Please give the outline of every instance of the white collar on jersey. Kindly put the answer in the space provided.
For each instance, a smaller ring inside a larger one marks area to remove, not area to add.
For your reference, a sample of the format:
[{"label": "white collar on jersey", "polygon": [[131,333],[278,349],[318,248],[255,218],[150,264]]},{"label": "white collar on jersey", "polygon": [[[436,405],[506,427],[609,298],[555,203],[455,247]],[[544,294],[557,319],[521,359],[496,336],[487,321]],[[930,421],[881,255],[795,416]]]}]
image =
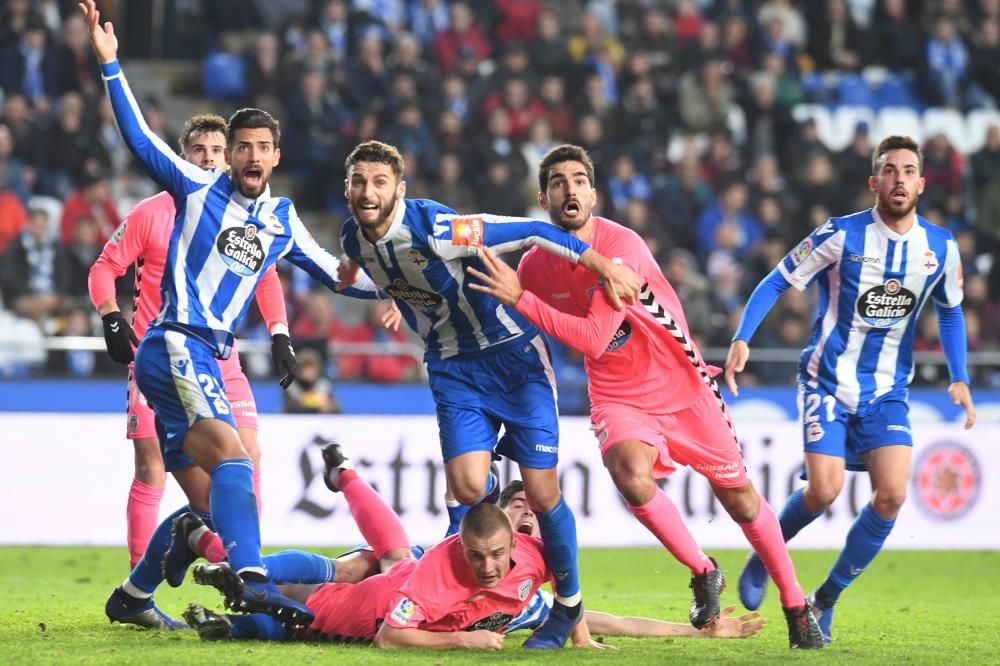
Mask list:
[{"label": "white collar on jersey", "polygon": [[390,241],[402,225],[406,210],[406,198],[399,198],[399,203],[397,210],[391,223],[385,234],[378,240],[373,245],[382,245]]},{"label": "white collar on jersey", "polygon": [[245,210],[247,210],[250,206],[265,202],[271,199],[271,196],[269,183],[265,186],[265,190],[255,199],[248,198],[239,192],[234,183],[231,199]]},{"label": "white collar on jersey", "polygon": [[919,221],[916,216],[913,224],[909,230],[903,234],[900,234],[891,229],[882,219],[879,214],[876,207],[872,207],[871,212],[872,216],[876,223],[876,227],[889,239],[895,241],[906,241],[913,235],[919,226]]}]

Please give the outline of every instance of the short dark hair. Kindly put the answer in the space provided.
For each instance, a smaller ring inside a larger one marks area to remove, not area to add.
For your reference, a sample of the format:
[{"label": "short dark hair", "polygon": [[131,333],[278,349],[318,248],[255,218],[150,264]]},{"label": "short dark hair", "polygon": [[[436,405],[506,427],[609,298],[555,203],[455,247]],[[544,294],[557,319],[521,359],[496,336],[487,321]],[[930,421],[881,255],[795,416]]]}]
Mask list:
[{"label": "short dark hair", "polygon": [[487,503],[481,503],[470,508],[461,520],[459,532],[462,538],[469,537],[490,538],[502,530],[513,536],[513,528],[509,518],[505,512],[496,505]]},{"label": "short dark hair", "polygon": [[901,149],[910,150],[916,154],[918,161],[918,171],[922,174],[923,166],[923,154],[918,143],[909,136],[897,135],[892,135],[882,140],[873,151],[871,160],[872,166],[872,174],[878,174],[879,164],[885,154],[890,151]]},{"label": "short dark hair", "polygon": [[392,145],[376,140],[368,140],[356,146],[345,160],[345,168],[348,172],[357,162],[370,162],[389,165],[397,178],[402,178],[405,171],[405,162],[398,148]]},{"label": "short dark hair", "polygon": [[498,503],[499,507],[503,510],[512,501],[515,495],[524,491],[524,486],[522,481],[517,479],[512,480],[505,486],[500,495]]},{"label": "short dark hair", "polygon": [[178,140],[179,147],[182,152],[187,152],[192,135],[216,132],[221,133],[224,137],[227,135],[228,125],[226,120],[222,117],[216,114],[197,114],[189,119],[184,125]]},{"label": "short dark hair", "polygon": [[227,145],[232,148],[235,132],[240,129],[247,129],[265,128],[271,131],[274,147],[278,147],[280,140],[280,123],[271,114],[264,110],[256,108],[242,108],[233,113],[228,120]]},{"label": "short dark hair", "polygon": [[578,145],[568,144],[563,144],[548,151],[541,159],[538,168],[538,179],[540,191],[545,193],[549,181],[550,171],[554,165],[568,161],[577,161],[584,165],[591,187],[595,187],[595,171],[593,162],[586,150]]}]

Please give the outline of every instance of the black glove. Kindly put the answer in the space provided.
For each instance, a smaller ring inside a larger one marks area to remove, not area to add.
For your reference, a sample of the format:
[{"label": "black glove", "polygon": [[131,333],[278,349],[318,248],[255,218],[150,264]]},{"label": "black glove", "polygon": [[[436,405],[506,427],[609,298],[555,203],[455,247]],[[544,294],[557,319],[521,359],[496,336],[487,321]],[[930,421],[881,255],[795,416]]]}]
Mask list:
[{"label": "black glove", "polygon": [[272,336],[271,352],[275,374],[281,378],[279,384],[283,389],[287,389],[295,379],[295,375],[297,367],[296,357],[288,335],[278,333]]},{"label": "black glove", "polygon": [[120,311],[114,311],[102,316],[103,330],[108,354],[116,362],[127,365],[134,360],[133,345],[138,346],[138,341],[130,325]]}]

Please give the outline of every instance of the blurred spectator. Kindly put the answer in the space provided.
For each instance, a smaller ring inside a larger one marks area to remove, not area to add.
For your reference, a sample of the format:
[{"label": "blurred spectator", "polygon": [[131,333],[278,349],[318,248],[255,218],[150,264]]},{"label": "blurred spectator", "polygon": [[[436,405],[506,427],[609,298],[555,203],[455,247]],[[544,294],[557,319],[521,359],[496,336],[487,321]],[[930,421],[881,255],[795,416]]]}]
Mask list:
[{"label": "blurred spectator", "polygon": [[[486,121],[486,131],[478,134],[472,146],[475,163],[481,167],[499,162],[506,162],[515,180],[519,182],[523,181],[528,172],[528,168],[524,161],[513,137],[509,114],[504,107],[497,107],[488,114]],[[475,173],[473,178],[482,178],[484,172]]]},{"label": "blurred spectator", "polygon": [[98,223],[94,218],[82,217],[76,221],[71,242],[62,250],[62,274],[60,289],[62,293],[84,303],[88,297],[88,280],[90,269],[100,253],[104,243],[100,237],[100,228]]},{"label": "blurred spectator", "polygon": [[837,154],[835,162],[836,166],[836,173],[840,189],[844,192],[855,192],[860,189],[868,190],[868,177],[872,175],[871,156],[874,148],[870,135],[870,129],[867,123],[859,122],[856,126],[851,142],[844,150]]},{"label": "blurred spectator", "polygon": [[532,67],[538,75],[559,77],[559,81],[566,80],[572,81],[575,77],[575,65],[570,55],[568,42],[557,14],[548,7],[539,12],[537,29],[534,38],[530,40],[527,47],[529,52]]},{"label": "blurred spectator", "polygon": [[779,104],[777,100],[777,82],[770,72],[760,70],[751,75],[748,82],[749,98],[745,106],[747,133],[745,152],[750,162],[764,154],[778,154],[786,149],[787,137],[794,136],[796,124],[789,109]]},{"label": "blurred spectator", "polygon": [[954,22],[949,16],[941,15],[934,21],[932,34],[926,43],[920,72],[923,90],[932,104],[962,109],[969,75],[969,51],[957,30]]},{"label": "blurred spectator", "polygon": [[500,44],[505,44],[515,41],[531,40],[535,35],[539,16],[543,7],[541,0],[494,0],[490,4],[493,10],[491,34],[494,40]]},{"label": "blurred spectator", "polygon": [[30,169],[14,155],[14,148],[13,137],[7,125],[0,124],[0,191],[6,191],[17,197],[23,206],[27,204],[29,199],[34,172]]},{"label": "blurred spectator", "polygon": [[691,251],[696,250],[695,232],[695,223],[700,212],[708,206],[713,198],[713,191],[701,174],[701,168],[697,153],[688,150],[670,173],[661,174],[654,179],[654,209],[661,211],[661,225],[673,245]]},{"label": "blurred spectator", "polygon": [[525,176],[526,191],[530,197],[538,191],[537,177],[537,168],[542,158],[548,151],[560,144],[553,136],[551,126],[546,118],[542,117],[534,121],[531,126],[526,140],[521,145],[521,153],[529,172]]},{"label": "blurred spectator", "polygon": [[632,157],[628,155],[621,155],[616,159],[611,173],[607,180],[606,190],[612,209],[611,216],[622,216],[629,201],[635,199],[645,204],[651,199],[652,193],[649,181],[645,174],[638,170]]},{"label": "blurred spectator", "polygon": [[[75,349],[49,351],[46,363],[46,371],[51,373],[81,378],[110,373],[123,374],[123,368],[116,364],[103,352]],[[57,321],[56,335],[60,337],[80,336],[87,337],[99,334],[99,327],[92,321],[93,311],[88,305],[77,304],[71,306]]]},{"label": "blurred spectator", "polygon": [[880,0],[874,20],[874,43],[878,49],[877,62],[898,73],[906,73],[914,71],[922,56],[923,35],[918,20],[908,9],[906,0]]},{"label": "blurred spectator", "polygon": [[947,196],[961,193],[964,187],[963,160],[960,154],[953,147],[944,133],[940,132],[931,136],[923,147],[924,157],[923,174],[925,181],[924,193],[921,197],[921,205],[928,208],[933,207],[944,208]]},{"label": "blurred spectator", "polygon": [[817,71],[857,72],[871,62],[871,37],[867,30],[858,25],[848,10],[846,0],[827,0],[807,4],[815,11],[809,22],[810,31],[808,52]]},{"label": "blurred spectator", "polygon": [[685,316],[692,336],[704,336],[710,328],[711,299],[710,297],[711,285],[705,277],[698,272],[697,261],[692,253],[682,248],[676,248],[668,251],[663,269],[664,273],[684,307]]},{"label": "blurred spectator", "polygon": [[434,187],[434,198],[446,203],[450,207],[459,212],[465,214],[479,212],[478,203],[472,191],[462,180],[462,168],[460,160],[454,153],[445,153],[440,159],[438,171],[438,179]]},{"label": "blurred spectator", "polygon": [[522,184],[523,176],[514,174],[510,160],[496,159],[487,165],[486,171],[480,185],[477,197],[481,210],[500,215],[517,216],[522,217],[526,215],[527,203]]},{"label": "blurred spectator", "polygon": [[488,41],[484,36],[480,28],[475,22],[475,18],[469,5],[460,0],[456,0],[451,3],[449,11],[449,25],[447,29],[439,31],[434,38],[434,53],[437,66],[444,71],[448,71],[456,67],[462,55],[473,55],[479,60],[487,58],[491,55],[492,49]]},{"label": "blurred spectator", "polygon": [[[697,222],[697,234],[698,248],[703,257],[707,257],[715,250],[724,249],[736,260],[743,256],[755,242],[761,239],[762,231],[759,223],[748,210],[748,190],[746,184],[739,180],[732,180],[722,186],[718,198],[704,210]],[[720,235],[719,227],[726,227]]]},{"label": "blurred spectator", "polygon": [[648,160],[657,147],[665,144],[670,134],[671,122],[664,110],[662,102],[657,98],[654,84],[650,78],[644,77],[634,81],[627,89],[621,103],[621,109],[617,116],[616,134],[623,149],[636,152]]},{"label": "blurred spectator", "polygon": [[[0,189],[0,256],[2,256],[11,240],[18,235],[27,223],[28,217],[26,210],[19,197],[11,191]],[[2,179],[2,165],[0,165],[0,182]]]},{"label": "blurred spectator", "polygon": [[985,146],[970,158],[971,174],[974,202],[977,213],[977,230],[982,249],[988,251],[1000,251],[1000,125],[995,124],[988,127]]},{"label": "blurred spectator", "polygon": [[1000,19],[992,18],[981,22],[974,40],[971,58],[973,86],[973,93],[974,97],[971,101],[973,105],[984,106],[989,106],[993,108],[1000,106],[1000,59]]},{"label": "blurred spectator", "polygon": [[103,96],[103,85],[101,77],[101,72],[96,55],[90,43],[85,22],[82,16],[77,12],[72,12],[66,19],[62,27],[62,38],[65,45],[65,64],[67,71],[65,78],[67,85],[77,84],[73,89],[81,93],[87,98],[92,98],[99,95]]},{"label": "blurred spectator", "polygon": [[332,392],[333,386],[331,381],[326,378],[323,357],[314,349],[305,346],[297,351],[297,363],[296,380],[282,393],[283,411],[290,413],[332,414],[341,412]]},{"label": "blurred spectator", "polygon": [[502,108],[506,111],[510,126],[510,137],[518,143],[527,137],[529,127],[536,120],[545,116],[545,109],[540,100],[533,95],[526,80],[522,78],[510,78],[505,81],[501,90],[493,93],[486,98],[483,104],[483,113],[486,117],[496,108]]},{"label": "blurred spectator", "polygon": [[352,60],[347,66],[348,78],[350,82],[349,92],[351,105],[355,108],[363,108],[381,113],[386,106],[391,95],[387,69],[384,58],[384,46],[380,37],[374,33],[370,33],[361,42],[356,59]]},{"label": "blurred spectator", "polygon": [[543,79],[540,86],[540,96],[544,109],[545,115],[552,129],[553,136],[562,141],[568,141],[573,137],[575,124],[573,111],[565,99],[565,85],[564,80],[553,74]]},{"label": "blurred spectator", "polygon": [[38,14],[29,13],[25,19],[20,37],[17,41],[8,42],[6,46],[0,49],[0,87],[9,94],[21,94],[40,113],[48,113],[52,100],[58,98],[67,91],[79,89],[79,81],[74,68],[68,66],[66,53],[51,44],[44,21]]},{"label": "blurred spectator", "polygon": [[48,215],[44,210],[35,209],[29,212],[29,221],[18,236],[9,243],[0,263],[0,288],[5,306],[21,316],[43,323],[59,309],[63,301],[59,289],[64,283],[61,267],[61,250],[55,236],[51,231]]},{"label": "blurred spectator", "polygon": [[687,71],[681,78],[679,84],[679,112],[682,123],[685,128],[692,131],[710,131],[726,128],[730,108],[734,100],[734,90],[732,84],[723,75],[721,61],[711,59],[704,62],[698,71]]},{"label": "blurred spectator", "polygon": [[437,33],[447,29],[449,21],[448,0],[410,0],[409,4],[410,20],[410,28],[425,50],[430,48]]},{"label": "blurred spectator", "polygon": [[839,211],[844,208],[843,194],[837,181],[832,158],[825,152],[816,152],[809,156],[805,173],[802,181],[797,188],[803,207],[808,209],[819,206],[826,209]]},{"label": "blurred spectator", "polygon": [[[384,383],[395,383],[414,380],[419,376],[420,363],[410,355],[370,354],[360,356],[360,370],[355,378]],[[384,300],[370,301],[367,320],[354,329],[350,339],[356,342],[385,343],[393,342],[402,343],[408,340],[406,333],[401,330],[394,331],[388,330],[381,323],[382,318],[391,307],[390,301]]]},{"label": "blurred spectator", "polygon": [[65,202],[60,227],[61,242],[65,245],[70,243],[75,236],[75,230],[79,220],[86,219],[93,221],[97,224],[99,244],[103,245],[121,222],[109,193],[108,184],[104,175],[98,172],[89,172],[81,179],[79,188],[73,191]]}]

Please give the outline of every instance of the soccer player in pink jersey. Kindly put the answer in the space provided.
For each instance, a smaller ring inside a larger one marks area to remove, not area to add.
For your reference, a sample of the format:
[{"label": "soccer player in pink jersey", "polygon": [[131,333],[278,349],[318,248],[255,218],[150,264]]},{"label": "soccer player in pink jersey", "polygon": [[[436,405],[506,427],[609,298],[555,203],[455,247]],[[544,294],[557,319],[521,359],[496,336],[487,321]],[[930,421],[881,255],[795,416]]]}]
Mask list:
[{"label": "soccer player in pink jersey", "polygon": [[640,236],[613,221],[592,215],[596,194],[593,163],[584,149],[564,144],[545,154],[539,166],[539,205],[548,210],[552,221],[606,255],[636,271],[644,285],[639,302],[617,312],[602,295],[596,276],[575,270],[568,262],[533,251],[526,252],[516,273],[486,249],[483,256],[489,275],[470,267],[469,271],[483,283],[469,285],[515,308],[537,326],[585,355],[593,427],[598,439],[604,463],[632,513],[692,574],[691,624],[700,629],[718,618],[722,609],[718,598],[726,585],[722,571],[701,551],[675,506],[654,481],[672,473],[678,464],[689,465],[708,479],[717,498],[745,534],[777,584],[788,624],[791,648],[822,648],[821,634],[800,587],[773,510],[748,479],[733,424],[713,376],[718,371],[707,366],[689,336],[681,304]]},{"label": "soccer player in pink jersey", "polygon": [[[164,272],[170,235],[174,228],[176,205],[169,193],[164,192],[138,203],[126,216],[91,269],[88,286],[93,304],[102,317],[108,354],[116,361],[132,365],[135,345],[161,308],[160,281]],[[133,441],[135,456],[135,476],[130,489],[127,507],[127,539],[131,569],[138,565],[157,528],[159,504],[165,484],[165,471],[173,473],[195,510],[207,513],[210,477],[182,454],[164,462],[152,412],[129,372],[127,437]],[[254,464],[253,485],[259,508],[260,453],[257,438],[257,415],[254,397],[235,353],[219,363],[225,383],[225,391],[243,443]],[[283,375],[282,386],[286,386],[294,377],[295,360],[289,339],[282,288],[273,265],[261,280],[256,292],[257,301],[272,338],[272,350],[277,371]],[[228,167],[224,159],[226,120],[215,114],[194,115],[184,126],[179,141],[182,158],[205,169]],[[115,280],[135,265],[134,314],[131,327],[121,313],[115,297]],[[220,561],[226,554],[215,534],[203,542],[201,552],[214,561]],[[136,613],[137,625],[160,627],[165,622],[157,613]],[[169,541],[169,530],[163,536]]]}]

